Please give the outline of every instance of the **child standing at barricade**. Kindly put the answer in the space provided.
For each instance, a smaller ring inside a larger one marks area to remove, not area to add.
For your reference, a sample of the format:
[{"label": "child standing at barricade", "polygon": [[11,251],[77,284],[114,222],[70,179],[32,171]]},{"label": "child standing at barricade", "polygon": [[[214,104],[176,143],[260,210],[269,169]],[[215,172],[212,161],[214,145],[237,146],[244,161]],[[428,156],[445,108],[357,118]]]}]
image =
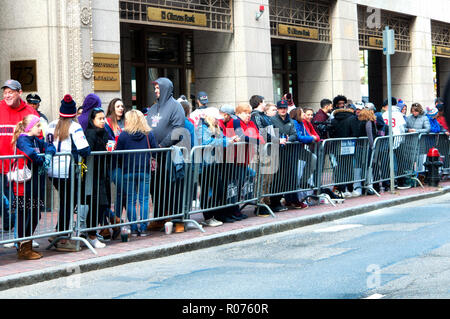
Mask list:
[{"label": "child standing at barricade", "polygon": [[[118,155],[118,165],[122,168],[123,174],[123,189],[128,193],[127,200],[127,214],[129,222],[134,222],[138,220],[136,207],[139,202],[140,220],[146,220],[149,216],[149,207],[150,193],[161,192],[165,191],[159,181],[155,181],[152,186],[154,189],[150,190],[150,181],[152,172],[151,161],[151,152],[131,152]],[[134,109],[129,111],[125,115],[125,127],[118,140],[116,150],[138,150],[159,148],[152,132],[142,112]],[[136,223],[131,225],[131,232],[132,236],[148,236],[146,221],[138,224]],[[156,210],[155,206],[157,202],[153,202],[153,209]]]},{"label": "child standing at barricade", "polygon": [[[50,165],[52,157],[56,151],[54,146],[39,138],[42,131],[39,117],[35,115],[28,115],[22,121],[18,123],[15,129],[11,144],[16,148],[18,155],[24,154],[25,159],[17,159],[18,168],[24,168],[25,164],[31,171],[31,180],[20,183],[14,183],[14,191],[17,198],[12,203],[13,210],[17,210],[17,234],[18,238],[22,238],[32,236],[39,222],[41,216],[40,211],[44,208],[45,188],[45,172]],[[34,260],[42,258],[42,254],[33,250],[31,240],[27,240],[20,243],[18,249],[18,259]],[[45,153],[45,157],[39,156],[40,153]]]},{"label": "child standing at barricade", "polygon": [[[79,163],[79,156],[84,157],[88,156],[91,151],[82,128],[76,119],[77,111],[75,102],[70,95],[66,94],[61,102],[59,118],[49,124],[46,139],[48,143],[52,143],[55,147],[58,153],[71,153],[74,159],[75,164]],[[59,217],[56,231],[66,231],[72,229],[71,220],[71,214],[74,210],[77,200],[77,192],[78,188],[77,179],[72,175],[71,164],[71,158],[67,155],[62,155],[53,158],[53,163],[48,172],[48,175],[52,180],[54,186],[57,190],[59,195]],[[77,247],[73,241],[64,239],[60,239],[56,244],[56,251],[78,251]],[[75,178],[74,183],[74,189],[71,191],[71,178]]]},{"label": "child standing at barricade", "polygon": [[[88,175],[92,180],[85,180],[82,186],[82,190],[86,190],[87,185],[92,185],[91,195],[85,195],[86,203],[89,207],[89,212],[86,219],[86,225],[88,229],[103,224],[103,215],[109,210],[111,199],[111,195],[109,173],[109,165],[110,159],[105,155],[94,156],[93,167],[88,168],[92,170],[92,174]],[[108,142],[108,133],[105,128],[105,114],[102,108],[93,108],[89,114],[87,128],[85,131],[86,138],[92,151],[101,151],[105,152],[107,150],[106,146]],[[97,235],[95,230],[88,231],[87,241],[95,248],[104,248],[106,245],[98,240]]]}]

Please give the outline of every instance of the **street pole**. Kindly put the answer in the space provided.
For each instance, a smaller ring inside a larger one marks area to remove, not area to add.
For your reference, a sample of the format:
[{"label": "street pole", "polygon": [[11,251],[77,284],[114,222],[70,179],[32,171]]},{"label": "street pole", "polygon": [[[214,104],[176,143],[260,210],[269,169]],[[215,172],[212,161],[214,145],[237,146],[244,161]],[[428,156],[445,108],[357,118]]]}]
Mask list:
[{"label": "street pole", "polygon": [[394,163],[393,144],[392,121],[392,105],[391,82],[391,73],[390,56],[395,53],[394,30],[390,30],[387,25],[383,34],[383,52],[386,56],[387,80],[388,106],[388,114],[389,122],[388,120],[389,134],[389,149],[390,171],[390,190],[393,194],[395,190],[394,179],[395,174],[394,171]]}]

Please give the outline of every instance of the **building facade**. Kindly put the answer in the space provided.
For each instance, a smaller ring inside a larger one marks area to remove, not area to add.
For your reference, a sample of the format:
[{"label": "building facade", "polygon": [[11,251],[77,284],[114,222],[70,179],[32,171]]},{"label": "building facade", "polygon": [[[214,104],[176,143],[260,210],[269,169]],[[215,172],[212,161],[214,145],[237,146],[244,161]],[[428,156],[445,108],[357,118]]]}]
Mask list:
[{"label": "building facade", "polygon": [[263,95],[267,101],[277,102],[285,93],[291,92],[297,105],[318,108],[320,100],[342,94],[355,101],[369,100],[378,106],[387,96],[385,57],[382,50],[382,33],[386,25],[394,29],[396,52],[391,58],[392,94],[410,105],[415,101],[428,106],[441,94],[450,72],[450,19],[446,13],[450,8],[450,0],[402,0],[394,1],[372,0],[85,0],[0,0],[0,82],[13,77],[24,86],[24,97],[31,92],[37,92],[42,98],[41,109],[51,120],[56,118],[62,97],[69,92],[80,106],[85,96],[92,92],[99,94],[105,106],[115,97],[122,97],[126,105],[140,109],[152,105],[155,99],[151,82],[162,75],[173,80],[175,98],[182,94],[194,101],[197,91],[206,91],[211,105],[235,104],[248,101],[253,94]]}]

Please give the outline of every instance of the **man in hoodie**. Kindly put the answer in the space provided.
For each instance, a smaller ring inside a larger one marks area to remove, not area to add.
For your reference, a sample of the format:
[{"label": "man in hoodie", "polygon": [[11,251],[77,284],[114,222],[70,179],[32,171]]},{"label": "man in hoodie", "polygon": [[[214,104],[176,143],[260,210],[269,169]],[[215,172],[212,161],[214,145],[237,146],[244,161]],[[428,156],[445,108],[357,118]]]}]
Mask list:
[{"label": "man in hoodie", "polygon": [[180,129],[184,129],[185,117],[184,110],[180,103],[173,97],[173,82],[167,78],[162,77],[153,82],[155,93],[157,100],[155,104],[148,108],[147,116],[147,120],[158,143],[161,148],[166,148],[176,144],[180,139],[173,134],[181,132]]},{"label": "man in hoodie", "polygon": [[[3,94],[3,98],[0,102],[0,156],[9,156],[14,155],[14,149],[11,143],[14,130],[18,122],[28,115],[33,114],[39,117],[39,115],[36,110],[21,99],[21,94],[23,93],[21,85],[18,81],[11,79],[6,81],[2,87]],[[7,198],[10,203],[14,200],[12,189],[10,189],[8,181],[6,177],[10,167],[10,160],[2,160],[2,174],[5,176],[1,176],[0,189],[0,195],[2,198],[2,204],[0,207],[0,216],[2,216],[3,230],[11,230],[14,226],[14,214],[9,215],[6,203],[3,199]]]},{"label": "man in hoodie", "polygon": [[[153,82],[157,102],[148,108],[147,117],[147,121],[160,148],[169,148],[176,145],[186,135],[184,126],[185,122],[185,113],[182,106],[173,96],[173,82],[167,78],[162,77]],[[155,201],[159,201],[158,210],[154,214],[155,217],[160,217],[164,215],[177,213],[181,210],[182,198],[182,183],[184,171],[182,165],[176,163],[172,159],[171,152],[163,152],[158,155],[157,171],[155,177],[163,189],[159,189],[153,190]]]}]

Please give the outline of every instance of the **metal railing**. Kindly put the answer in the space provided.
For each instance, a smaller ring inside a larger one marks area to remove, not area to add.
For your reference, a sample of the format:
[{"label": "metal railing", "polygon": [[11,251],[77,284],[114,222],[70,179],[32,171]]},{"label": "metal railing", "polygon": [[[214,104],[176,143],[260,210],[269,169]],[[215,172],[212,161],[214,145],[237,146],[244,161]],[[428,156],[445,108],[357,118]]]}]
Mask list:
[{"label": "metal railing", "polygon": [[[75,168],[73,156],[69,153],[59,153],[54,156],[49,171],[42,171],[33,163],[27,165],[31,172],[31,177],[29,181],[19,183],[8,179],[7,174],[1,174],[2,204],[0,208],[2,224],[2,231],[0,235],[0,244],[6,244],[46,237],[69,236],[73,233],[73,210],[75,206],[76,196],[74,189],[76,178],[72,178],[75,174]],[[7,166],[9,172],[14,171],[16,159],[20,169],[25,164],[25,157],[21,155],[1,156],[0,161],[4,170]]]},{"label": "metal railing", "polygon": [[[230,207],[253,205],[257,208],[264,207],[275,217],[266,199],[301,192],[314,192],[316,196],[324,196],[333,204],[329,197],[322,194],[325,188],[330,189],[348,184],[359,185],[364,189],[373,189],[373,184],[390,180],[388,136],[376,138],[371,150],[367,138],[346,138],[325,140],[311,148],[297,142],[284,145],[273,143],[258,145],[240,142],[227,147],[199,146],[190,150],[176,147],[161,149],[102,152],[94,152],[84,160],[88,171],[83,170],[70,153],[57,153],[49,170],[40,175],[38,167],[31,166],[32,180],[20,193],[16,182],[7,181],[5,173],[1,177],[2,193],[0,245],[51,236],[50,248],[63,239],[75,239],[78,244],[82,242],[96,255],[96,251],[87,240],[88,235],[104,229],[116,230],[127,225],[137,232],[144,232],[150,222],[170,219],[175,222],[191,223],[204,233],[203,227],[191,216],[201,213],[205,214]],[[444,160],[444,168],[449,168],[450,140],[446,134],[427,134],[409,133],[394,137],[395,179],[407,177],[417,179],[417,174],[422,172],[423,156],[429,147],[437,147]],[[0,157],[4,171],[13,169],[14,160],[24,160],[23,156]],[[26,209],[20,197],[31,200],[28,205],[37,204],[36,209]]]}]

